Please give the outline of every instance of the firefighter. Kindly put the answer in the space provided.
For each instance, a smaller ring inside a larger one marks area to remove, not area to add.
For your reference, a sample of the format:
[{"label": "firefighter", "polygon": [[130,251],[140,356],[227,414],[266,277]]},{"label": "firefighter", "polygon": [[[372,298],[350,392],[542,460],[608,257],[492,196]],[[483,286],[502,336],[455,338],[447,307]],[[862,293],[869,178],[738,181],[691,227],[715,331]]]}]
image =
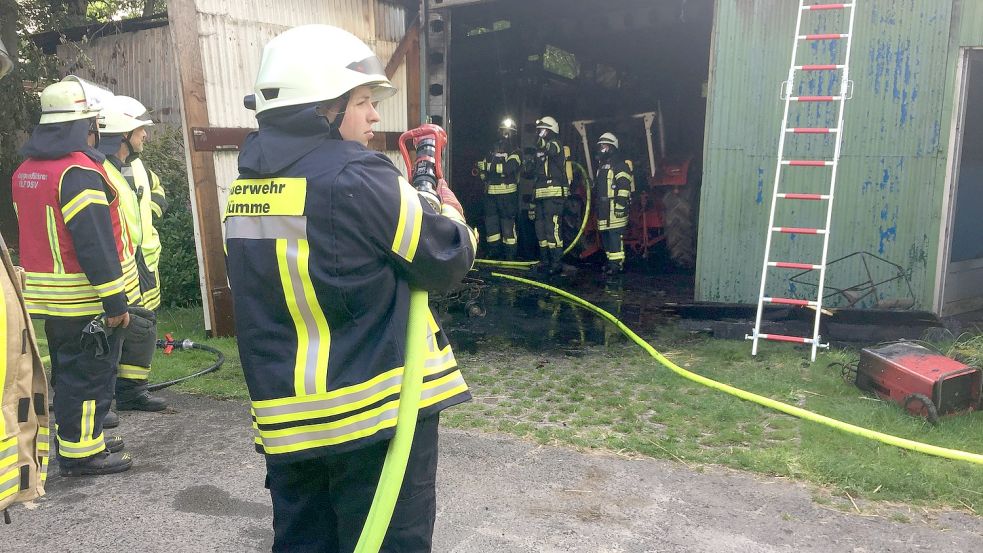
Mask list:
[{"label": "firefighter", "polygon": [[111,93],[72,75],[43,89],[40,99],[42,116],[22,151],[27,158],[12,175],[12,194],[19,225],[21,261],[25,269],[25,300],[31,317],[43,319],[54,373],[54,406],[60,473],[66,476],[118,473],[129,469],[132,462],[118,436],[104,437],[103,420],[109,410],[123,333],[109,332],[102,353],[82,347],[81,337],[95,316],[100,316],[108,328],[125,327],[131,322],[127,307],[140,301],[138,277],[130,243],[124,236],[124,226],[120,211],[120,191],[115,188],[102,165],[105,158],[95,147],[99,138],[98,119],[100,99],[110,97]]},{"label": "firefighter", "polygon": [[[29,408],[20,414],[14,409],[0,409],[0,509],[5,511],[12,503],[30,501],[43,495],[49,452],[48,446],[49,426],[46,378],[33,327],[23,299],[23,270],[13,265],[4,240],[0,234],[0,296],[4,299],[0,310],[0,364],[4,369],[4,378],[0,379],[0,405],[18,406],[26,404]],[[0,41],[0,77],[4,76],[13,66],[4,46]]]},{"label": "firefighter", "polygon": [[631,162],[620,153],[618,139],[613,133],[607,132],[602,134],[597,143],[598,168],[595,180],[597,190],[595,202],[598,230],[601,236],[601,241],[607,260],[604,270],[605,275],[614,275],[622,273],[625,258],[623,237],[628,221],[630,198],[634,185]]},{"label": "firefighter", "polygon": [[515,143],[517,128],[512,118],[505,118],[499,128],[500,136],[493,149],[487,157],[478,163],[479,175],[486,186],[485,207],[485,235],[489,251],[489,258],[514,260],[517,252],[516,219],[518,208],[518,178],[521,167],[521,159]]},{"label": "firefighter", "polygon": [[[256,109],[259,130],[247,136],[239,157],[240,178],[232,183],[224,218],[228,264],[240,356],[250,396],[257,451],[264,453],[274,514],[274,551],[352,551],[364,524],[395,425],[403,365],[410,287],[444,292],[460,281],[473,264],[478,236],[465,224],[460,204],[444,183],[436,189],[443,203],[438,212],[421,198],[386,156],[366,148],[380,119],[375,103],[396,94],[380,61],[362,41],[342,29],[325,25],[306,25],[287,30],[265,45],[252,97],[245,102]],[[438,411],[471,398],[446,337],[433,313],[428,314],[428,342],[418,423],[400,495],[382,549],[388,551],[430,551],[436,504],[435,493]]]},{"label": "firefighter", "polygon": [[[107,158],[107,174],[118,182],[118,187],[126,186],[132,193],[124,196],[123,209],[127,232],[132,243],[140,285],[143,308],[156,311],[161,301],[158,265],[161,252],[161,244],[158,233],[153,224],[153,219],[162,215],[167,206],[165,193],[158,176],[144,165],[140,157],[147,135],[147,128],[153,125],[147,114],[147,108],[136,99],[126,96],[115,96],[104,104],[100,124],[100,138],[99,149]],[[115,389],[117,410],[160,411],[166,409],[166,402],[161,398],[152,396],[147,389],[152,357],[156,346],[156,324],[143,340],[128,339],[123,343]]]},{"label": "firefighter", "polygon": [[564,243],[561,236],[560,220],[568,190],[568,184],[565,169],[564,149],[559,140],[559,125],[553,117],[545,116],[537,121],[536,127],[538,132],[535,165],[535,228],[540,250],[540,269],[545,273],[552,275],[560,273],[562,269],[561,261]]}]

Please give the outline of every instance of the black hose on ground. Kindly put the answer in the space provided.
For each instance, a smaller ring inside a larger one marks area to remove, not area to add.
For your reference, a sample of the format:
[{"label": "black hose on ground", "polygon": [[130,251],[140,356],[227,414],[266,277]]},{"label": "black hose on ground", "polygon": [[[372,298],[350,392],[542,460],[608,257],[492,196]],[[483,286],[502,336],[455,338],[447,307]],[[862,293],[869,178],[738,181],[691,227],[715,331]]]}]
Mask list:
[{"label": "black hose on ground", "polygon": [[172,341],[158,340],[157,346],[163,349],[176,346],[184,350],[192,349],[196,349],[212,353],[216,356],[216,360],[213,364],[202,370],[192,374],[168,381],[154,384],[148,386],[148,391],[158,391],[174,385],[218,370],[225,363],[225,356],[221,351],[208,345],[196,343],[188,339],[186,339],[179,343],[176,343]]}]

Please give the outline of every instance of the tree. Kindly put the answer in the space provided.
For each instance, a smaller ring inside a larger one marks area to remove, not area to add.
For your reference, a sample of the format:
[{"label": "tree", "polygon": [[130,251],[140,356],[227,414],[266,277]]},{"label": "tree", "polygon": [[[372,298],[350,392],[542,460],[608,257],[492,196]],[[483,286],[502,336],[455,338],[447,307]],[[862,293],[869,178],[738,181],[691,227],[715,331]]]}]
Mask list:
[{"label": "tree", "polygon": [[10,197],[10,176],[22,160],[18,150],[25,137],[33,128],[39,117],[38,91],[46,85],[61,78],[56,58],[43,53],[30,38],[32,34],[48,31],[58,31],[90,23],[152,14],[158,3],[153,0],[0,0],[0,37],[12,58],[14,69],[0,84],[0,156],[0,230],[11,243],[16,232],[15,218]]}]

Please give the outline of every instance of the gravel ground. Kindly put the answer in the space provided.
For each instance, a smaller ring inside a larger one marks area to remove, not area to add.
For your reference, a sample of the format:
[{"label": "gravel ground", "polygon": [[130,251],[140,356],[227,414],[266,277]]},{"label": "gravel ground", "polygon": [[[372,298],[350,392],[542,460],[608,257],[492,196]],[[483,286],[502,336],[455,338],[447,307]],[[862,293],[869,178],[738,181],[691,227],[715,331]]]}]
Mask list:
[{"label": "gravel ground", "polygon": [[[846,552],[979,551],[983,540],[983,518],[961,513],[858,502],[859,515],[849,502],[817,503],[812,497],[823,492],[800,484],[714,468],[698,468],[668,461],[579,452],[568,448],[541,446],[504,435],[442,430],[434,551],[459,553],[526,552]],[[247,407],[243,403],[164,393],[174,408],[165,414],[125,413],[119,430],[136,462],[132,470],[122,475],[75,479],[59,477],[56,463],[51,468],[45,498],[11,509],[13,524],[2,528],[3,551],[249,552],[270,550],[272,517],[269,496],[263,488],[264,463],[253,450]]]}]

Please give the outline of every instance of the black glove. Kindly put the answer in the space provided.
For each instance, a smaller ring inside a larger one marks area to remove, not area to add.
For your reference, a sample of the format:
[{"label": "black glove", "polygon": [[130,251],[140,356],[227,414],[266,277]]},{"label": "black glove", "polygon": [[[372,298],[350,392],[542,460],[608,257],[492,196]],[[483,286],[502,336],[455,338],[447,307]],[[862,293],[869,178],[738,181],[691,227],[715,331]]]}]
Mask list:
[{"label": "black glove", "polygon": [[99,315],[90,321],[85,327],[82,332],[80,343],[82,351],[89,353],[98,359],[103,359],[108,356],[110,348],[108,337],[103,319],[103,315]]}]

